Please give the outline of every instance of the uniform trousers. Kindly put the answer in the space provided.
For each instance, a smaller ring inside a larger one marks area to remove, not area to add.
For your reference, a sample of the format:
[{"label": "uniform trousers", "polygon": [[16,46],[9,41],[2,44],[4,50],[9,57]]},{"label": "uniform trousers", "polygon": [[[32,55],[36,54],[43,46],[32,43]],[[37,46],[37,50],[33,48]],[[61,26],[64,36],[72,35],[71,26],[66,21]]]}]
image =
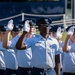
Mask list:
[{"label": "uniform trousers", "polygon": [[46,74],[44,70],[44,69],[33,67],[32,72],[31,70],[31,75],[46,75]]},{"label": "uniform trousers", "polygon": [[4,75],[9,75],[16,74],[17,70],[10,69],[6,68]]},{"label": "uniform trousers", "polygon": [[31,75],[31,69],[33,68],[28,68],[18,67],[17,74],[15,75]]},{"label": "uniform trousers", "polygon": [[0,69],[0,75],[4,75],[5,70]]},{"label": "uniform trousers", "polygon": [[63,72],[63,75],[75,75],[75,73],[71,73]]},{"label": "uniform trousers", "polygon": [[31,75],[56,75],[56,74],[55,70],[50,68],[46,69],[39,68],[33,67],[31,73]]}]

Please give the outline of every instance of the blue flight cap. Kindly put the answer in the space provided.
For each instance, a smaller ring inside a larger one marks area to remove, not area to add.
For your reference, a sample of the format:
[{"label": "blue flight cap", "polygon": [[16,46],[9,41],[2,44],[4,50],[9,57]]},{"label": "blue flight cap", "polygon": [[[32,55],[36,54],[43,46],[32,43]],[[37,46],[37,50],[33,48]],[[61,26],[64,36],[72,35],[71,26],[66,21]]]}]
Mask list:
[{"label": "blue flight cap", "polygon": [[31,26],[35,26],[36,24],[31,20],[29,20],[29,25]]},{"label": "blue flight cap", "polygon": [[16,31],[14,32],[19,31],[22,29],[18,26],[20,25],[14,25],[14,27],[12,31]]},{"label": "blue flight cap", "polygon": [[[66,33],[70,28],[70,27],[74,26],[75,27],[75,25],[71,25],[66,28]],[[75,28],[74,30],[75,33]]]},{"label": "blue flight cap", "polygon": [[28,20],[29,22],[30,27],[31,26],[35,26],[36,24],[34,20],[32,19],[26,19],[23,21],[22,22],[23,25],[26,23],[24,22]]},{"label": "blue flight cap", "polygon": [[23,24],[19,24],[19,27],[22,31],[22,28],[25,26]]},{"label": "blue flight cap", "polygon": [[38,19],[36,24],[39,26],[41,25],[46,26],[50,26],[50,25],[52,22],[53,21],[49,18],[41,18],[39,19]]},{"label": "blue flight cap", "polygon": [[57,32],[58,27],[61,27],[61,32],[65,31],[64,30],[64,26],[62,25],[54,25],[50,27],[50,32]]},{"label": "blue flight cap", "polygon": [[6,30],[6,26],[4,25],[0,25],[0,32],[5,32]]},{"label": "blue flight cap", "polygon": [[53,32],[54,30],[53,31],[54,28],[55,27],[51,25],[50,28],[49,32]]}]

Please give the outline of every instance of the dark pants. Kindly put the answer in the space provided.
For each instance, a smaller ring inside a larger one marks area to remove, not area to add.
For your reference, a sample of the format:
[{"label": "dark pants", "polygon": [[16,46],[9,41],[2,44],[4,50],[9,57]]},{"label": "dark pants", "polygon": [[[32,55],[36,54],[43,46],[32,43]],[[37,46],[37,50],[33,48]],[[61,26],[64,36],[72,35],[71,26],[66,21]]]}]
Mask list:
[{"label": "dark pants", "polygon": [[71,73],[63,72],[63,75],[75,75],[75,73]]},{"label": "dark pants", "polygon": [[1,70],[0,68],[0,75],[4,75],[5,70]]},{"label": "dark pants", "polygon": [[18,67],[17,74],[15,75],[31,75],[31,69],[33,68],[26,68]]},{"label": "dark pants", "polygon": [[16,74],[17,70],[14,70],[6,68],[4,75],[9,75]]},{"label": "dark pants", "polygon": [[32,72],[31,70],[31,75],[46,75],[44,71],[44,69],[38,68],[33,67]]}]

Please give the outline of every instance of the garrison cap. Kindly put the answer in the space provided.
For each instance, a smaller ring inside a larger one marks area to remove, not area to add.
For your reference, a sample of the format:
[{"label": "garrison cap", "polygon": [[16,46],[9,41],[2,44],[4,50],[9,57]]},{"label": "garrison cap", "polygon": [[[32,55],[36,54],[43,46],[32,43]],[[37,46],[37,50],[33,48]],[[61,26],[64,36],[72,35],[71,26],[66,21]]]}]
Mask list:
[{"label": "garrison cap", "polygon": [[25,26],[23,24],[19,24],[19,27],[22,31],[22,28]]},{"label": "garrison cap", "polygon": [[58,27],[62,27],[61,28],[62,33],[64,30],[64,26],[62,25],[54,25],[50,27],[50,32],[56,32],[58,28]]},{"label": "garrison cap", "polygon": [[31,26],[35,26],[36,25],[35,20],[31,19],[27,19],[23,21],[22,22],[23,25],[26,23],[24,22],[28,20],[29,22],[30,27]]},{"label": "garrison cap", "polygon": [[41,25],[46,26],[50,26],[50,25],[52,22],[53,21],[49,18],[41,18],[39,19],[38,19],[36,24],[39,26]]},{"label": "garrison cap", "polygon": [[14,25],[14,27],[12,31],[16,31],[14,32],[19,31],[22,29],[18,26],[20,25]]},{"label": "garrison cap", "polygon": [[[66,28],[66,33],[70,28],[70,27],[74,26],[75,28],[75,25],[71,25]],[[74,31],[75,33],[75,29],[74,27]]]},{"label": "garrison cap", "polygon": [[0,32],[5,32],[6,30],[6,26],[4,25],[0,25]]}]

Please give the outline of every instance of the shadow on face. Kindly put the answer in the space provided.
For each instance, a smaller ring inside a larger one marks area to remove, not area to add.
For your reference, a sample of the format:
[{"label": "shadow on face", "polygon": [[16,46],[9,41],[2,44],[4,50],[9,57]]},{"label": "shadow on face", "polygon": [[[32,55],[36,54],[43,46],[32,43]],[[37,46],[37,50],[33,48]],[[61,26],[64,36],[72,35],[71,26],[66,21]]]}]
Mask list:
[{"label": "shadow on face", "polygon": [[1,41],[4,36],[6,32],[0,32],[0,37]]},{"label": "shadow on face", "polygon": [[30,27],[30,29],[29,33],[32,34],[34,33],[35,28],[34,27]]},{"label": "shadow on face", "polygon": [[49,34],[49,26],[41,25],[40,24],[39,29],[40,33],[43,34]]},{"label": "shadow on face", "polygon": [[21,32],[18,31],[12,31],[11,34],[13,38]]}]

